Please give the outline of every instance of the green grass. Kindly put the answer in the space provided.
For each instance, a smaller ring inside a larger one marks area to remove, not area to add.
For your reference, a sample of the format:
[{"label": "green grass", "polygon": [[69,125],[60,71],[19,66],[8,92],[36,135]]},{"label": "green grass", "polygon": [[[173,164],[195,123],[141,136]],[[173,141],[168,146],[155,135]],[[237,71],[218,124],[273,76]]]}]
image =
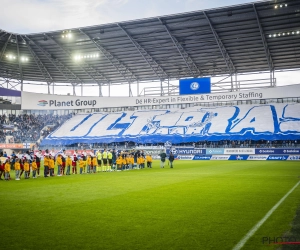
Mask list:
[{"label": "green grass", "polygon": [[[236,161],[176,161],[174,169],[159,169],[159,163],[155,161],[153,169],[148,169],[106,173],[77,175],[49,178],[43,178],[15,181],[0,181],[0,249],[205,249],[232,249],[257,222],[299,181],[300,169],[300,162]],[[297,208],[300,204],[300,187],[299,185],[246,244],[243,249],[276,249],[275,247],[262,244],[262,237],[280,237],[289,231]]]}]

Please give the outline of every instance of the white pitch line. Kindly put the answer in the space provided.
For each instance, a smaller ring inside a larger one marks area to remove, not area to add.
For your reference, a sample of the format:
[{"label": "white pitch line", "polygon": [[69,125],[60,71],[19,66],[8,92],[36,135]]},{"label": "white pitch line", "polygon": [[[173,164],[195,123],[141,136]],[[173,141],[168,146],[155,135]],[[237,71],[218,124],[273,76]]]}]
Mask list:
[{"label": "white pitch line", "polygon": [[232,250],[240,250],[245,244],[255,233],[260,227],[272,214],[281,204],[297,187],[300,183],[300,181],[290,190],[289,190],[287,194],[279,200],[277,204],[273,206],[265,216],[249,231]]}]

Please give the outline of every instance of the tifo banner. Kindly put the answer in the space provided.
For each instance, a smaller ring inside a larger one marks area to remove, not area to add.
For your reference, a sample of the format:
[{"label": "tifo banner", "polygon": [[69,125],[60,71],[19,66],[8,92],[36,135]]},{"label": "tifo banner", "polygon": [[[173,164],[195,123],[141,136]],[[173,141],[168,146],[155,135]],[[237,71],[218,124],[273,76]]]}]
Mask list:
[{"label": "tifo banner", "polygon": [[209,94],[200,94],[179,96],[149,97],[101,97],[93,96],[91,97],[83,96],[57,95],[43,94],[38,93],[22,92],[21,105],[22,110],[66,110],[95,108],[116,107],[135,107],[149,105],[177,104],[190,103],[199,103],[216,102],[220,101],[224,102],[229,101],[248,100],[252,100],[254,99],[259,100],[271,98],[278,98],[299,97],[300,89],[300,84],[296,85],[281,87],[275,87],[236,92],[213,93]]},{"label": "tifo banner", "polygon": [[211,93],[211,79],[209,78],[193,78],[189,79],[180,79],[179,82],[179,91],[180,95],[202,94],[207,93]]},{"label": "tifo banner", "polygon": [[[132,111],[108,113],[79,114],[73,117],[42,141],[42,145],[63,145],[77,143],[107,143],[129,141],[145,144],[150,143],[168,142],[175,144],[186,142],[233,140],[291,140],[295,141],[300,139],[300,104],[268,104],[266,105],[252,105],[230,106],[205,108],[193,107],[182,110],[166,110]],[[260,151],[247,148],[241,148],[237,149],[225,149],[218,154],[272,154],[271,149],[259,149]],[[274,154],[284,154],[284,151],[278,152],[274,150]],[[218,149],[214,149],[214,153],[204,152],[208,154],[215,154]],[[291,154],[290,149],[286,149],[286,154]]]}]

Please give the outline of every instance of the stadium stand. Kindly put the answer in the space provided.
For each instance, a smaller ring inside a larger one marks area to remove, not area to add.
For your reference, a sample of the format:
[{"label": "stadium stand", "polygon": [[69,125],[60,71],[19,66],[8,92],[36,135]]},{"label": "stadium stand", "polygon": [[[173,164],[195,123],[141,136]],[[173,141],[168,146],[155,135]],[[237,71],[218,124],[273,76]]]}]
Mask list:
[{"label": "stadium stand", "polygon": [[46,114],[48,115],[37,115],[33,114],[27,115],[28,114],[17,115],[9,114],[8,116],[4,115],[0,115],[0,124],[1,128],[0,133],[0,142],[2,143],[6,142],[6,136],[13,136],[13,142],[18,143],[31,142],[35,143],[39,140],[41,136],[44,137],[53,131],[59,126],[64,123],[65,120],[69,119],[73,115],[60,115],[62,116]]}]

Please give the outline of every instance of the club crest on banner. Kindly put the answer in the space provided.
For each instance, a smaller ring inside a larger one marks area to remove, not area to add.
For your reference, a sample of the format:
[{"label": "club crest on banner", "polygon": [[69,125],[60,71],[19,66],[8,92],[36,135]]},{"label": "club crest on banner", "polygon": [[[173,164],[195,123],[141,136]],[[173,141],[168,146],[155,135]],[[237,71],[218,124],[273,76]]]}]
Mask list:
[{"label": "club crest on banner", "polygon": [[196,90],[198,90],[200,86],[198,82],[193,82],[190,84],[190,88],[195,91]]}]

